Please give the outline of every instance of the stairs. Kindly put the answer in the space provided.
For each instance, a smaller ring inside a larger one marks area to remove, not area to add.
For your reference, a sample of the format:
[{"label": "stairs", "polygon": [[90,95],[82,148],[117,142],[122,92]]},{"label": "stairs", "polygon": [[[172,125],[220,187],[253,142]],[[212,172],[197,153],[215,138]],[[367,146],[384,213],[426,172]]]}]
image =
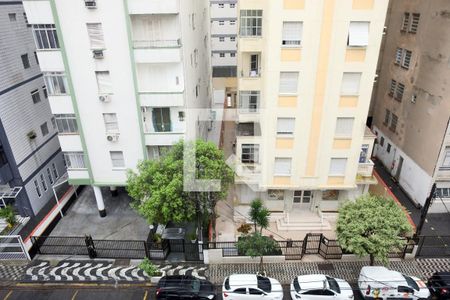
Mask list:
[{"label": "stairs", "polygon": [[288,213],[283,217],[276,221],[278,230],[289,231],[315,231],[330,230],[333,228],[330,224],[326,219],[322,219],[319,215],[311,212],[304,212],[300,213]]}]

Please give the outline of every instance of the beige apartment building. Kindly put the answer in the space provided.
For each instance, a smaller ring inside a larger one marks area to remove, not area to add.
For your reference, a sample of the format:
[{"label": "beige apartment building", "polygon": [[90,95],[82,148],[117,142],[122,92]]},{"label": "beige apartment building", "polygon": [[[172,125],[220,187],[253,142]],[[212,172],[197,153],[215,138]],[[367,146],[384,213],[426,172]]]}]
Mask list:
[{"label": "beige apartment building", "polygon": [[387,168],[403,189],[417,203],[423,205],[435,181],[437,188],[437,196],[429,212],[446,212],[450,207],[450,133],[449,129],[450,107],[449,89],[450,75],[450,2],[445,0],[396,0],[391,2],[387,18],[387,32],[380,58],[380,72],[374,95],[372,108],[373,122],[372,128],[378,136],[378,142],[374,154]]},{"label": "beige apartment building", "polygon": [[330,229],[328,221],[336,217],[339,206],[344,202],[367,192],[369,185],[377,182],[372,174],[373,164],[370,158],[375,137],[365,124],[368,113],[388,5],[388,0],[239,0],[238,5],[238,76],[237,117],[235,149],[237,174],[236,179],[235,220],[248,212],[248,204],[256,197],[263,199],[270,210],[279,230],[301,230]]}]

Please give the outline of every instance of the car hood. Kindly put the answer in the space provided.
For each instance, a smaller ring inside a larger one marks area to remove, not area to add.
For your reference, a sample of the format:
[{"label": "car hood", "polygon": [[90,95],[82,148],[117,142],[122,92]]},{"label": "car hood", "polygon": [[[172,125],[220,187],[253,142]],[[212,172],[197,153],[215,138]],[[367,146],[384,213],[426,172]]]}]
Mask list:
[{"label": "car hood", "polygon": [[339,279],[335,278],[335,279],[339,286],[341,291],[340,290],[340,294],[346,297],[352,296],[353,295],[353,291],[351,285],[350,287],[349,283],[342,279]]},{"label": "car hood", "polygon": [[419,298],[428,298],[431,294],[428,288],[424,282],[419,278],[414,276],[410,276],[418,285],[420,289],[419,291],[414,290],[414,295],[418,297]]},{"label": "car hood", "polygon": [[283,290],[282,287],[280,283],[280,282],[275,279],[271,278],[269,278],[270,281],[272,286],[271,287],[271,293],[277,293],[281,292],[282,294]]},{"label": "car hood", "polygon": [[200,292],[205,293],[213,293],[214,291],[214,285],[211,283],[207,281],[201,281],[200,290]]}]

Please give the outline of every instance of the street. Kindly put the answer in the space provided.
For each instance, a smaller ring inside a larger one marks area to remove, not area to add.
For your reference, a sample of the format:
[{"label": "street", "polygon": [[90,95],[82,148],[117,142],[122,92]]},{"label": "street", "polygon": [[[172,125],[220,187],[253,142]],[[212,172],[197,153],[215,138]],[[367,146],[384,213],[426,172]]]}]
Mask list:
[{"label": "street", "polygon": [[[0,300],[26,300],[30,299],[37,300],[58,300],[62,299],[79,300],[146,300],[155,299],[155,287],[132,286],[128,287],[115,287],[115,285],[98,287],[86,285],[80,286],[47,286],[36,285],[32,286],[24,286],[2,287],[0,289]],[[283,285],[284,293],[284,299],[288,300],[291,299],[289,291],[289,285]],[[222,300],[221,286],[217,286],[217,300]],[[360,293],[355,292],[355,299],[362,299],[359,294]]]}]

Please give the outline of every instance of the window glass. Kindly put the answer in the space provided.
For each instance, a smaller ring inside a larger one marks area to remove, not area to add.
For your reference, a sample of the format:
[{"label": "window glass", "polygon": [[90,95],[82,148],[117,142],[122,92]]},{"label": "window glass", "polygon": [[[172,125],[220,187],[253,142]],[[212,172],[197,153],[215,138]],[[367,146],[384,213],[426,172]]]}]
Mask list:
[{"label": "window glass", "polygon": [[21,54],[21,58],[23,65],[24,69],[30,68],[30,62],[29,64],[28,54],[23,54],[22,56]]},{"label": "window glass", "polygon": [[257,284],[258,288],[262,290],[267,293],[270,293],[271,291],[271,285],[270,280],[266,277],[261,276],[257,276]]},{"label": "window glass", "polygon": [[322,191],[322,200],[338,200],[339,196],[339,191],[337,190],[324,190],[326,191]]},{"label": "window glass", "polygon": [[261,36],[262,32],[262,10],[241,10],[240,13],[240,35],[244,37],[249,36]]},{"label": "window glass", "polygon": [[263,295],[265,294],[261,291],[256,289],[250,288],[249,289],[249,294],[252,295]]},{"label": "window glass", "polygon": [[240,294],[246,294],[246,288],[239,288],[235,290],[234,289],[233,293]]}]

